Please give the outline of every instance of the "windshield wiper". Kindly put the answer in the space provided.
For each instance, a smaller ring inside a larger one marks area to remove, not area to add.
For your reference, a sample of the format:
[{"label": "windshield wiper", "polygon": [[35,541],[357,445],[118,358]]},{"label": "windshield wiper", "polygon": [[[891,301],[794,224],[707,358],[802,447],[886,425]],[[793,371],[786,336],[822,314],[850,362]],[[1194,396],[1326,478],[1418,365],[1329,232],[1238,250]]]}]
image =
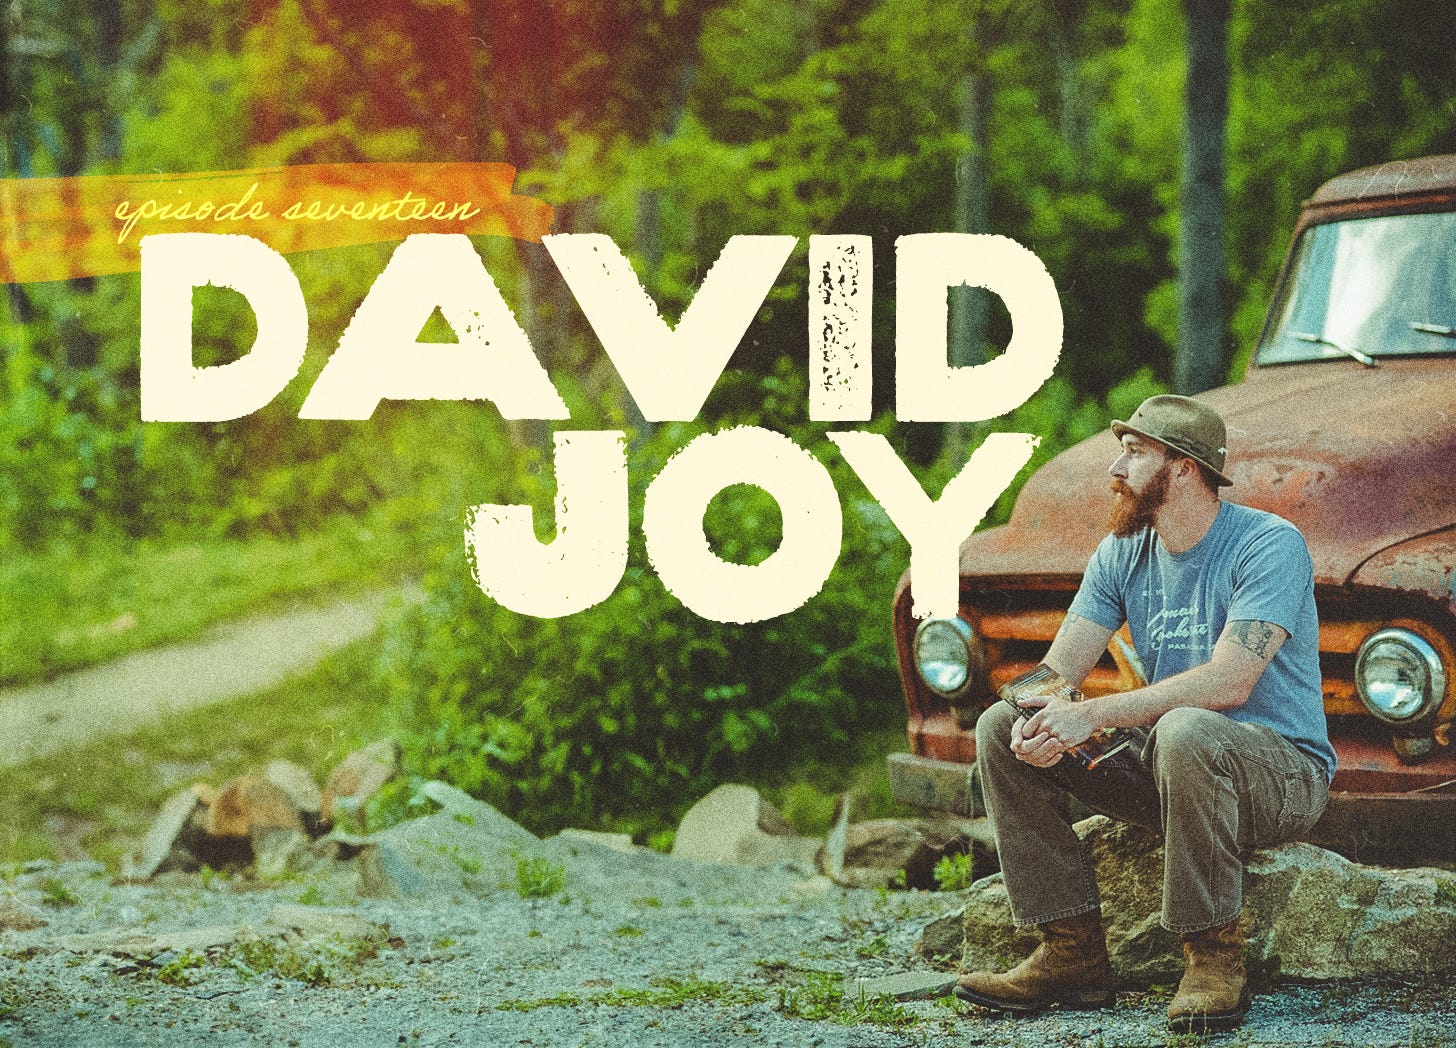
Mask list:
[{"label": "windshield wiper", "polygon": [[1297,332],[1291,331],[1288,335],[1299,340],[1330,347],[1358,361],[1367,367],[1373,368],[1378,366],[1377,361],[1371,356],[1360,351],[1340,344],[1323,336],[1304,332]]},{"label": "windshield wiper", "polygon": [[1408,324],[1412,329],[1420,332],[1437,335],[1450,338],[1456,338],[1456,328],[1449,327],[1430,323],[1412,321]]}]

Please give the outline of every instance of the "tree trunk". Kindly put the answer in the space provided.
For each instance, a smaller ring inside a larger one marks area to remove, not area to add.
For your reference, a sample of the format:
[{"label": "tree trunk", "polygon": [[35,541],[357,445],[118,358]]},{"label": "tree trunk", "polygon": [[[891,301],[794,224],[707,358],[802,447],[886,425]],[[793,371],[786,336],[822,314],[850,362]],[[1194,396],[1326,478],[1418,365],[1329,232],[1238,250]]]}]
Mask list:
[{"label": "tree trunk", "polygon": [[[636,243],[644,269],[642,277],[644,283],[655,296],[661,291],[659,282],[666,253],[662,217],[663,189],[653,184],[638,193],[638,223]],[[687,110],[690,90],[697,73],[698,55],[694,53],[685,58],[674,93],[671,113],[667,125],[657,137],[659,143],[671,142],[679,133]],[[634,398],[629,393],[623,400],[624,415],[628,428],[633,432],[635,445],[654,433],[655,425],[644,418]]]},{"label": "tree trunk", "polygon": [[1183,171],[1180,196],[1181,232],[1179,283],[1178,341],[1174,364],[1174,383],[1178,393],[1195,394],[1224,383],[1227,366],[1223,335],[1224,315],[1222,296],[1225,218],[1224,158],[1229,84],[1227,46],[1230,0],[1185,0],[1188,25],[1188,68],[1186,94]]},{"label": "tree trunk", "polygon": [[[986,95],[984,79],[980,71],[970,70],[965,73],[958,86],[958,125],[968,144],[966,152],[957,162],[953,208],[953,227],[955,232],[977,234],[990,232],[986,127]],[[949,290],[949,363],[953,366],[973,365],[984,361],[988,324],[988,293],[985,289],[962,286]],[[971,425],[962,421],[952,421],[945,425],[943,453],[957,465],[964,459]]]}]

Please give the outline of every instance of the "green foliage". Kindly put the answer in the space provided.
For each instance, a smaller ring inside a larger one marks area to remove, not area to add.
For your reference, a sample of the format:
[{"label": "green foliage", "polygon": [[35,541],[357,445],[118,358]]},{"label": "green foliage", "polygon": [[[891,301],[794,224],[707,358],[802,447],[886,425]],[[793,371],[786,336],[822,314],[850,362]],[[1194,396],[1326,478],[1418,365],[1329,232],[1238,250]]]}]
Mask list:
[{"label": "green foliage", "polygon": [[807,972],[802,983],[781,988],[778,1005],[779,1011],[789,1017],[819,1021],[827,1021],[840,1025],[870,1025],[892,1027],[914,1026],[919,1020],[915,1014],[887,997],[868,998],[862,994],[857,1000],[844,998],[842,976],[827,973]]},{"label": "green foliage", "polygon": [[315,987],[339,985],[362,974],[364,963],[378,956],[379,951],[389,945],[381,935],[360,936],[334,935],[319,941],[302,941],[282,940],[254,935],[242,936],[219,962],[230,965],[248,978],[269,974]]},{"label": "green foliage", "polygon": [[102,661],[136,650],[191,637],[215,622],[322,590],[338,595],[368,585],[390,585],[422,563],[420,523],[392,517],[385,506],[359,517],[338,517],[321,522],[310,535],[289,540],[263,534],[244,539],[221,538],[105,540],[98,536],[53,541],[45,550],[17,551],[0,561],[0,596],[24,602],[26,614],[0,617],[1,683],[30,681]]},{"label": "green foliage", "polygon": [[[1090,0],[1069,5],[897,0],[677,2],[641,10],[579,4],[555,24],[550,68],[528,68],[536,48],[500,46],[499,25],[460,34],[461,5],[428,2],[326,25],[297,0],[252,9],[238,0],[115,5],[23,5],[26,46],[6,68],[5,97],[25,99],[24,117],[5,124],[6,176],[220,169],[330,161],[504,158],[520,167],[519,185],[556,203],[558,231],[609,232],[624,246],[667,318],[680,317],[723,243],[735,233],[868,233],[875,237],[874,379],[881,429],[935,492],[958,464],[943,461],[941,428],[889,425],[895,237],[955,227],[955,187],[983,160],[991,231],[1016,237],[1044,259],[1061,292],[1067,332],[1057,375],[1015,412],[972,428],[969,447],[997,429],[1037,434],[1043,441],[1026,473],[1165,387],[1175,335],[1185,6],[1176,0]],[[139,278],[129,275],[9,288],[0,309],[0,514],[6,679],[31,679],[200,628],[199,624],[304,588],[355,584],[382,568],[335,528],[379,513],[373,533],[412,538],[431,598],[420,614],[388,637],[377,683],[401,722],[411,771],[454,782],[542,830],[585,818],[662,837],[680,807],[727,778],[760,780],[809,754],[840,754],[901,717],[886,606],[905,561],[904,543],[817,428],[802,422],[807,273],[800,244],[711,397],[702,422],[634,434],[631,493],[635,543],[644,485],[694,434],[728,424],[761,424],[789,434],[830,468],[847,512],[844,550],[825,591],[788,617],[742,626],[707,623],[681,607],[651,573],[639,542],[618,592],[597,607],[564,620],[534,620],[489,604],[471,583],[459,533],[463,508],[481,502],[551,504],[545,427],[504,421],[489,404],[383,404],[366,425],[296,419],[299,403],[390,250],[388,244],[290,255],[310,310],[310,347],[301,375],[267,408],[228,423],[142,424],[137,373]],[[1323,179],[1354,165],[1456,148],[1456,69],[1421,0],[1355,0],[1333,5],[1233,5],[1227,185],[1229,334],[1238,373],[1258,328],[1298,205]],[[631,405],[539,247],[483,237],[479,249],[572,409],[572,425],[625,428]],[[704,523],[714,551],[743,564],[762,562],[782,537],[777,506],[741,484],[715,498]],[[199,288],[194,330],[198,362],[233,360],[247,352],[257,326],[234,292]],[[256,552],[275,540],[304,557],[231,566],[232,542]],[[227,576],[277,570],[311,583],[234,586]],[[985,89],[981,127],[957,103],[970,83]],[[370,808],[371,819],[404,810],[407,783]],[[167,585],[195,570],[200,611]],[[793,799],[807,822],[824,819],[822,798]],[[1006,519],[1015,491],[1000,498],[987,523]],[[434,46],[451,39],[478,41],[459,55]],[[324,541],[356,568],[315,555]]]},{"label": "green foliage", "polygon": [[966,852],[943,856],[936,864],[932,873],[939,889],[943,891],[958,891],[969,887],[973,878],[973,866],[971,853]]},{"label": "green foliage", "polygon": [[544,998],[507,1000],[496,1005],[495,1010],[525,1012],[547,1007],[577,1007],[584,1004],[592,1004],[615,1007],[639,1007],[676,1008],[693,1001],[700,1001],[724,1004],[751,1004],[765,999],[765,993],[755,988],[696,978],[653,977],[649,980],[650,988],[615,989],[588,995],[566,993]]},{"label": "green foliage", "polygon": [[1438,903],[1449,906],[1456,905],[1456,879],[1445,877],[1437,877],[1435,884],[1435,898]]},{"label": "green foliage", "polygon": [[310,884],[300,893],[296,900],[300,905],[309,906],[321,906],[328,905],[329,900],[323,888],[316,884]]},{"label": "green foliage", "polygon": [[206,959],[204,955],[192,951],[188,951],[159,968],[155,974],[157,980],[166,984],[179,987],[189,987],[197,983],[204,977],[202,969],[206,966]]},{"label": "green foliage", "polygon": [[567,883],[566,870],[562,865],[552,863],[544,857],[519,856],[515,857],[516,875],[516,891],[524,899],[549,898],[565,891]]},{"label": "green foliage", "polygon": [[[405,766],[423,778],[444,778],[542,831],[592,819],[638,833],[663,829],[693,800],[724,780],[762,779],[764,771],[815,751],[852,749],[860,734],[893,724],[900,714],[887,608],[905,561],[903,540],[815,427],[779,426],[826,463],[846,504],[844,554],[824,590],[791,615],[747,625],[714,623],[684,608],[644,564],[639,525],[643,490],[667,458],[702,427],[665,425],[634,447],[630,469],[633,558],[615,595],[593,609],[562,619],[540,619],[511,612],[480,598],[457,551],[430,584],[433,598],[391,635],[383,663],[383,680],[404,719]],[[762,560],[779,542],[779,519],[756,488],[733,486],[715,500],[708,527],[723,554],[746,564]],[[782,394],[757,398],[765,416],[781,399],[802,406],[803,384],[787,372],[775,377]],[[534,467],[520,471],[525,501],[541,508],[551,503]]]},{"label": "green foliage", "polygon": [[79,904],[81,900],[78,894],[63,881],[54,877],[43,878],[39,886],[42,893],[42,901],[47,905],[58,908],[73,906]]},{"label": "green foliage", "polygon": [[888,937],[882,934],[877,936],[866,942],[862,943],[856,947],[855,952],[857,956],[863,959],[868,959],[882,956],[889,951]]},{"label": "green foliage", "polygon": [[[381,663],[381,678],[401,715],[406,767],[418,777],[449,780],[542,832],[585,821],[649,835],[675,823],[687,804],[724,780],[774,784],[770,770],[800,765],[813,754],[853,755],[860,740],[894,727],[902,716],[887,607],[907,556],[903,539],[816,426],[794,421],[804,405],[804,380],[785,363],[761,383],[730,373],[714,396],[725,424],[760,423],[786,433],[825,462],[846,507],[842,556],[821,593],[787,616],[748,625],[714,623],[687,611],[643,563],[639,528],[643,491],[668,457],[704,427],[666,424],[632,446],[629,476],[633,556],[617,591],[600,605],[562,620],[518,615],[478,596],[457,549],[429,580],[432,600],[392,632]],[[1077,396],[1068,384],[1056,378],[1022,408],[977,431],[1012,430],[1040,434],[1039,464],[1074,441],[1105,430],[1109,419],[1162,388],[1146,370],[1117,385],[1104,405]],[[761,489],[737,484],[723,490],[705,511],[704,532],[717,555],[741,563],[760,563],[778,547],[782,526],[776,504]],[[538,537],[550,502],[549,465],[522,451],[519,492],[507,499],[535,506]],[[781,798],[808,827],[828,820],[831,787]],[[926,471],[921,481],[933,495],[949,474],[944,464]],[[1003,496],[990,519],[1005,519],[1015,490]]]}]

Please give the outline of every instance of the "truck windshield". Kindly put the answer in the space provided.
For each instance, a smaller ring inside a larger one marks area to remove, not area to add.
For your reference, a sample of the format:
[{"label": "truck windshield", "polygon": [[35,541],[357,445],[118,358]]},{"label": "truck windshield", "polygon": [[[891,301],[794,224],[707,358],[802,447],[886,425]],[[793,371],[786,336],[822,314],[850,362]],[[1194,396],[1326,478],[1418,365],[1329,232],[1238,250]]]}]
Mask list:
[{"label": "truck windshield", "polygon": [[1307,228],[1298,241],[1286,279],[1278,291],[1271,310],[1271,322],[1254,360],[1262,365],[1347,357],[1365,358],[1456,353],[1456,212],[1373,217],[1321,224]]}]

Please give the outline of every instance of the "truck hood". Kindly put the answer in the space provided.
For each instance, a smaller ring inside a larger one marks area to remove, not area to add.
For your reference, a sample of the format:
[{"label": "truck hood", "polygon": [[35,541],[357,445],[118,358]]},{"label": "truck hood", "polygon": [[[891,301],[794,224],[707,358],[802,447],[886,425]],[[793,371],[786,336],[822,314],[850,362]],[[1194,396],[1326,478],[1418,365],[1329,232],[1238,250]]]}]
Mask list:
[{"label": "truck hood", "polygon": [[[1307,538],[1318,583],[1343,586],[1367,559],[1397,543],[1446,528],[1456,522],[1456,358],[1384,360],[1377,369],[1339,360],[1249,369],[1245,382],[1199,395],[1224,416],[1228,427],[1228,474],[1235,484],[1222,490],[1227,500],[1275,512],[1294,523]],[[1075,445],[1036,472],[1026,483],[1007,525],[972,535],[962,547],[961,572],[971,576],[1078,576],[1106,530],[1104,523],[1111,499],[1107,470],[1118,451],[1111,430]]]}]

